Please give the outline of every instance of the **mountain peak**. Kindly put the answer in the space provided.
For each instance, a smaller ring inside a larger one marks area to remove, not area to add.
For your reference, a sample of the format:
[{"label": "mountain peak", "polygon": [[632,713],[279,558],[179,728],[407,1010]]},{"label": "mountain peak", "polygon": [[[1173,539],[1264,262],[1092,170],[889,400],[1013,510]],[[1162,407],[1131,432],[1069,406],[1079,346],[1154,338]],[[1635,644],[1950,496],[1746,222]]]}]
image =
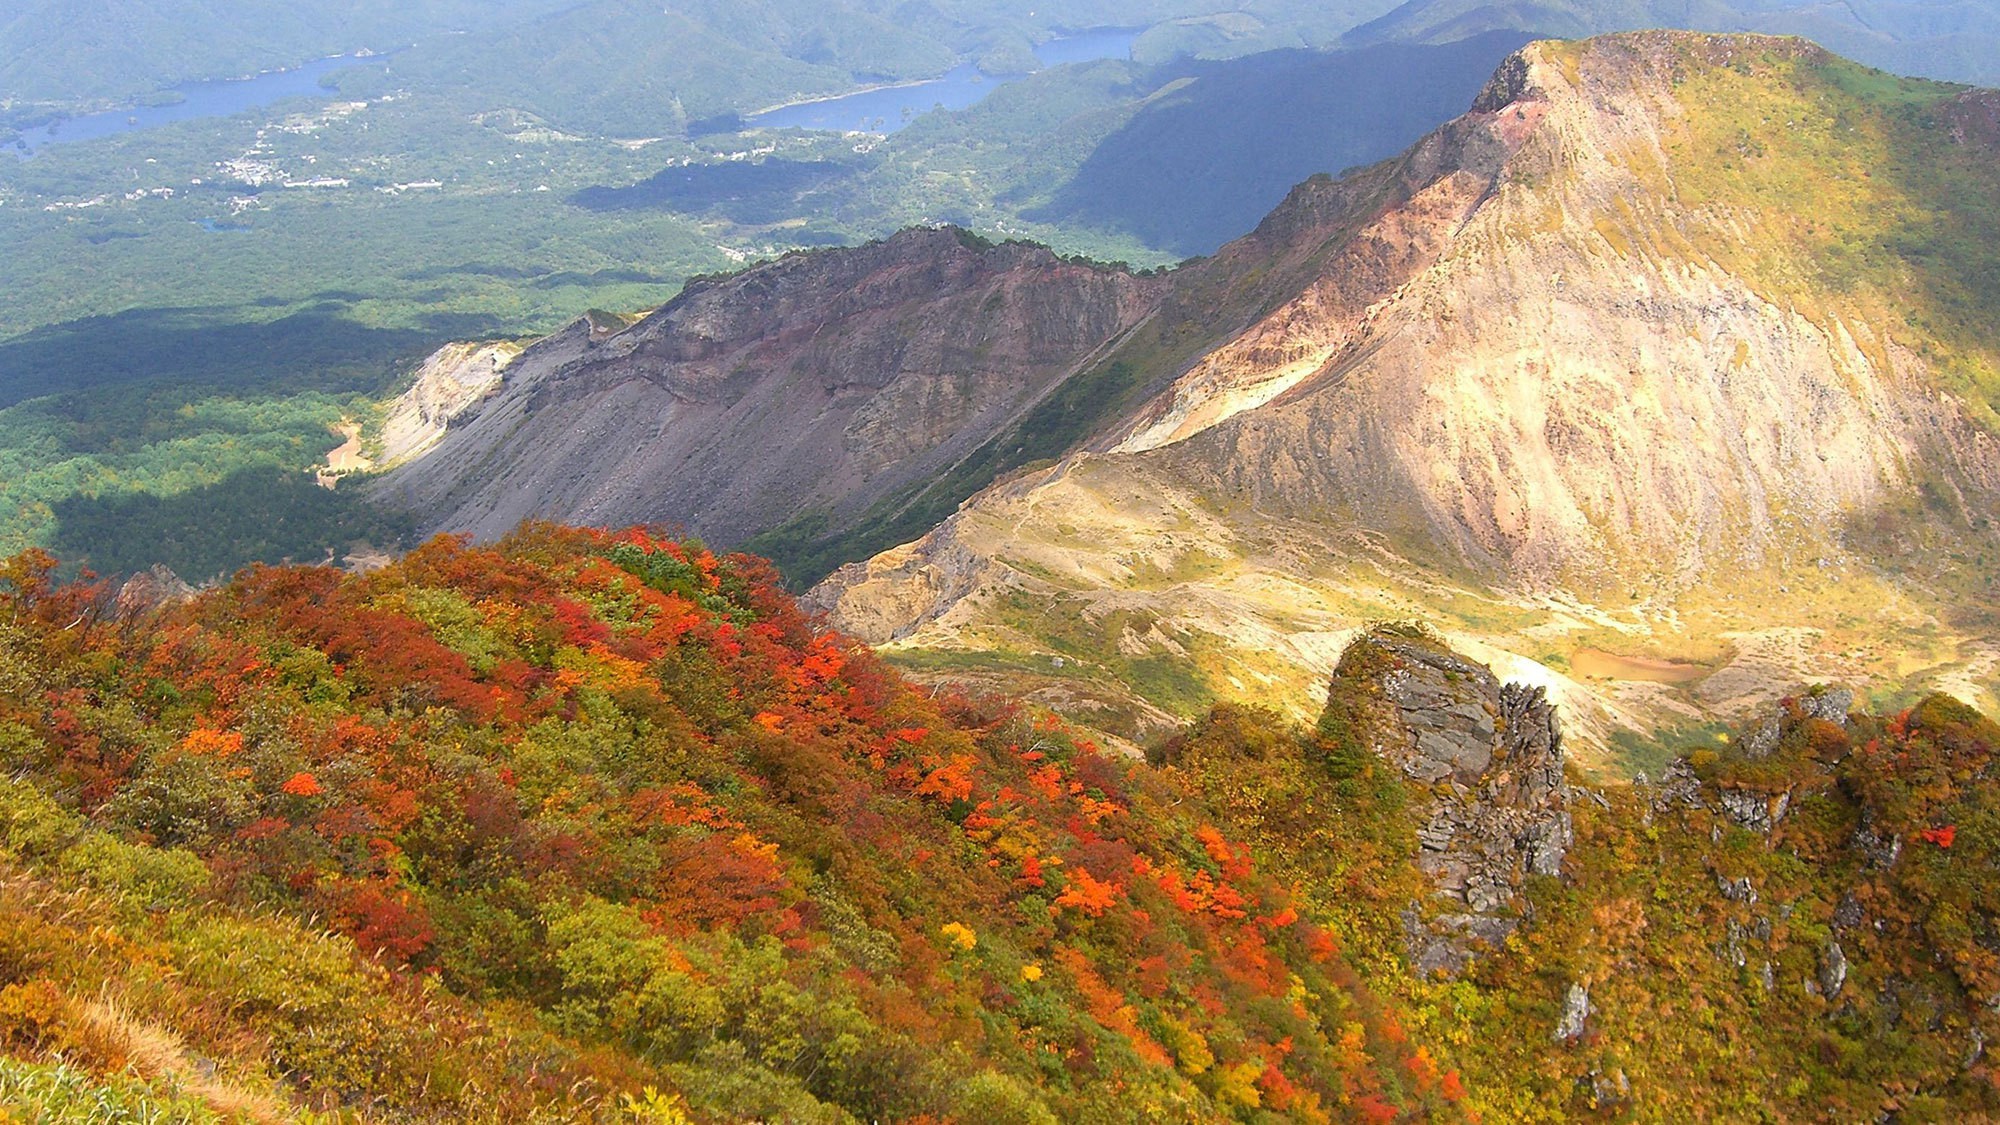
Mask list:
[{"label": "mountain peak", "polygon": [[[1345,631],[1373,617],[1427,615],[1453,637],[1529,660],[1570,707],[1579,744],[1594,757],[1611,730],[1759,707],[1806,679],[1905,680],[1906,671],[1870,658],[1850,607],[1890,607],[1913,630],[1943,619],[1949,638],[1933,648],[1935,683],[1993,704],[1976,671],[2000,658],[2000,631],[1959,608],[1991,582],[2000,481],[2000,271],[2000,166],[1992,159],[1993,95],[1873,72],[1793,38],[1639,31],[1578,43],[1531,43],[1502,66],[1474,108],[1389,163],[1302,187],[1256,233],[1176,276],[1177,292],[1205,299],[1213,332],[1154,397],[1065,464],[976,497],[957,518],[914,547],[846,571],[815,597],[841,621],[907,648],[1030,654],[1053,649],[1108,682],[1145,650],[1080,649],[1076,629],[1109,613],[1145,619],[1181,649],[1211,652],[1190,695],[1249,698],[1329,672]],[[1612,676],[1565,675],[1577,653],[1610,650],[1659,664],[1605,664]]]}]

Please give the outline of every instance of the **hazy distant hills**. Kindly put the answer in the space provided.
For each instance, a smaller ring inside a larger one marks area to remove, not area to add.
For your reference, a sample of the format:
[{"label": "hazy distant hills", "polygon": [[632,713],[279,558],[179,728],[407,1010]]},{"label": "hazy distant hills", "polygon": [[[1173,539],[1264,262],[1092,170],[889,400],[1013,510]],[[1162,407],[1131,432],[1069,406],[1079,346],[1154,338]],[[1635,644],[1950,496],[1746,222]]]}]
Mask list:
[{"label": "hazy distant hills", "polygon": [[[1019,74],[1039,67],[1030,48],[1056,34],[1100,27],[1150,28],[1185,19],[1207,19],[1228,8],[1215,0],[1109,0],[1060,6],[968,0],[913,4],[860,0],[823,3],[806,0],[680,0],[664,6],[649,0],[592,0],[541,20],[497,25],[461,40],[430,43],[391,64],[385,76],[359,78],[467,91],[486,102],[534,112],[565,128],[630,136],[680,132],[691,123],[872,84],[932,78],[964,59],[993,74]],[[1320,42],[1387,7],[1380,1],[1316,11],[1311,18],[1337,21],[1327,34],[1287,36],[1285,46]],[[1287,3],[1266,18],[1283,26],[1305,18],[1312,5]]]},{"label": "hazy distant hills", "polygon": [[838,92],[860,84],[930,77],[951,67],[957,55],[944,42],[850,4],[829,4],[806,0],[756,0],[748,4],[685,0],[664,6],[652,0],[594,0],[537,21],[493,28],[455,41],[434,43],[391,62],[385,74],[360,77],[366,82],[462,91],[482,108],[516,108],[540,115],[567,130],[630,136],[679,135],[691,120],[809,95]]},{"label": "hazy distant hills", "polygon": [[[271,3],[266,0],[26,0],[0,19],[0,109],[10,100],[59,104],[136,98],[189,80],[236,77],[363,49],[381,52],[414,47],[396,66],[411,81],[480,91],[582,127],[631,136],[673,106],[693,113],[749,110],[786,98],[833,92],[872,82],[931,77],[965,57],[998,74],[1033,69],[1032,46],[1058,33],[1097,27],[1151,27],[1172,21],[1221,19],[1231,28],[1287,26],[1303,19],[1332,22],[1314,42],[1387,10],[1387,0],[1329,5],[1283,0],[1256,17],[1230,11],[1228,0],[1094,0],[1057,6],[1025,0],[836,0],[816,4],[798,0],[649,0],[440,0]],[[1279,45],[1304,45],[1295,35]]]},{"label": "hazy distant hills", "polygon": [[1712,0],[1534,0],[1494,3],[1477,0],[1412,0],[1385,16],[1348,32],[1342,40],[1350,44],[1378,42],[1446,42],[1495,29],[1522,29],[1545,36],[1573,38],[1613,31],[1655,27],[1800,35],[1853,59],[1896,72],[1948,80],[1989,84],[2000,79],[2000,5],[1988,0],[1866,0],[1837,4],[1757,0],[1729,3]]},{"label": "hazy distant hills", "polygon": [[905,225],[944,221],[982,231],[1000,231],[1110,247],[1099,255],[1171,260],[1206,253],[1249,230],[1301,179],[1382,160],[1464,109],[1503,57],[1528,40],[1522,33],[1502,31],[1439,46],[1387,44],[1346,51],[1278,51],[1225,60],[1181,59],[1155,66],[1112,60],[1050,70],[1004,86],[967,110],[927,115],[862,155],[836,152],[811,161],[783,157],[672,165],[638,184],[597,186],[576,194],[572,202],[594,210],[659,209],[716,217],[747,225],[832,220],[884,234]]},{"label": "hazy distant hills", "polygon": [[88,0],[84,3],[27,0],[14,15],[0,17],[0,101],[59,104],[136,98],[193,79],[234,77],[352,51],[410,49],[390,67],[395,80],[435,92],[455,89],[495,105],[538,113],[567,127],[630,136],[682,129],[688,121],[879,82],[929,78],[966,59],[995,74],[1035,69],[1031,47],[1053,35],[1097,26],[1142,29],[1134,54],[1150,64],[1181,56],[1218,58],[1275,50],[1399,42],[1439,44],[1502,29],[1563,38],[1650,26],[1802,34],[1869,64],[1934,77],[1969,80],[1994,77],[2000,53],[2000,7],[1990,0],[1870,0],[1841,6],[1780,0],[1644,0],[1487,3],[1476,0],[1362,0],[1331,4],[1281,0],[1239,7],[1226,0],[1102,0],[1057,6],[1020,0],[835,0],[826,4],[795,0],[581,0],[445,0],[266,3],[261,0]]},{"label": "hazy distant hills", "polygon": [[574,0],[235,0],[17,0],[0,19],[0,100],[64,102],[130,98],[191,80],[239,77],[362,49],[391,50],[428,35],[525,18],[573,6]]}]

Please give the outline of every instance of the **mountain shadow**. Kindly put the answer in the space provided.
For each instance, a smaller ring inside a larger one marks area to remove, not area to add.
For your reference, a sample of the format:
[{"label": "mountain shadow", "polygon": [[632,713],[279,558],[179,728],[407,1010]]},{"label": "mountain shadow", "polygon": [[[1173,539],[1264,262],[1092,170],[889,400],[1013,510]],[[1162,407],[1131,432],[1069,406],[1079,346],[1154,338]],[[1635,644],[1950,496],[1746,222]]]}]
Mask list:
[{"label": "mountain shadow", "polygon": [[1282,200],[1293,185],[1316,173],[1333,172],[1390,158],[1422,134],[1465,111],[1502,59],[1531,39],[1521,31],[1499,31],[1440,46],[1378,45],[1345,52],[1277,51],[1224,62],[1186,62],[1169,67],[1148,105],[1097,147],[1047,205],[1027,214],[1039,221],[1123,232],[1163,250],[1185,255],[1205,254],[1251,229]]},{"label": "mountain shadow", "polygon": [[478,334],[496,327],[488,318],[456,315],[432,316],[423,328],[389,329],[366,326],[337,313],[328,304],[262,323],[232,320],[230,310],[186,308],[138,309],[43,327],[0,342],[0,408],[45,395],[154,381],[225,388],[255,388],[261,393],[306,387],[327,391],[383,392],[398,360],[452,338]]},{"label": "mountain shadow", "polygon": [[58,555],[108,575],[125,575],[161,563],[193,581],[223,576],[252,563],[318,562],[361,540],[384,546],[401,544],[412,533],[411,521],[401,514],[377,510],[349,491],[320,488],[310,474],[255,466],[234,473],[211,485],[168,496],[140,492],[64,498],[51,505],[58,520],[52,544]]}]

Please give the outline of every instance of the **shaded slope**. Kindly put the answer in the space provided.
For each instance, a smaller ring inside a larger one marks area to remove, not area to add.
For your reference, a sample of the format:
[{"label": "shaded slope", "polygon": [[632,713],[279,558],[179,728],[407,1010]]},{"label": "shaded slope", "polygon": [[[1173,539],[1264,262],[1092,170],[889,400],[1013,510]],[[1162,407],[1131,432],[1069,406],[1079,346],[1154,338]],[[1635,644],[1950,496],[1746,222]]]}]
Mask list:
[{"label": "shaded slope", "polygon": [[1254,226],[1295,184],[1313,174],[1336,172],[1390,157],[1419,135],[1460,112],[1486,81],[1495,65],[1529,38],[1520,32],[1502,31],[1439,47],[1385,46],[1342,52],[1273,52],[1230,61],[1169,66],[1147,80],[1156,87],[1126,123],[1101,140],[1045,206],[1025,212],[1030,219],[1124,233],[1181,256],[1205,254]]}]

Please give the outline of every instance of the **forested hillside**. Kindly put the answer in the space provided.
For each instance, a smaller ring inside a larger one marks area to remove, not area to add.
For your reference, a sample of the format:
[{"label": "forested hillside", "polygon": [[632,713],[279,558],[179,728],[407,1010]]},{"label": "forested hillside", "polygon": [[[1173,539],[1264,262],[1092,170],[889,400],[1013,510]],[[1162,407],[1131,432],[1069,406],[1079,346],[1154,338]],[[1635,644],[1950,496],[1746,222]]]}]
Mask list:
[{"label": "forested hillside", "polygon": [[[0,644],[0,738],[12,779],[0,799],[8,871],[0,923],[0,1039],[16,1062],[0,1087],[13,1100],[83,1070],[104,1084],[202,1098],[212,1104],[374,1105],[384,1119],[617,1115],[621,1097],[656,1085],[706,1119],[995,1121],[1213,1119],[1273,1102],[1317,1120],[1362,1106],[1446,1106],[1438,1074],[1411,1081],[1412,1047],[1338,954],[1339,944],[1174,788],[1032,711],[910,690],[863,649],[812,628],[754,559],[717,560],[698,545],[540,526],[489,552],[438,541],[366,580],[315,569],[259,570],[158,618],[110,615],[90,587],[50,588],[34,555],[10,563]],[[198,1058],[222,1059],[214,1078],[198,1078]]]},{"label": "forested hillside", "polygon": [[1995,726],[1943,699],[1890,719],[1846,715],[1838,694],[1805,695],[1740,740],[1697,752],[1655,784],[1599,796],[1563,782],[1560,725],[1536,694],[1504,688],[1412,626],[1381,630],[1349,650],[1316,731],[1259,712],[1224,708],[1141,764],[1015,704],[912,689],[867,652],[803,618],[759,561],[651,536],[538,526],[487,550],[441,539],[367,578],[310,568],[258,568],[186,603],[51,582],[45,556],[14,557],[0,579],[0,1101],[38,1119],[148,1120],[1119,1121],[1539,1120],[1607,1113],[1662,1120],[1767,1115],[1962,1119],[1997,1107],[1983,1052],[2000,983],[1991,962]]}]

